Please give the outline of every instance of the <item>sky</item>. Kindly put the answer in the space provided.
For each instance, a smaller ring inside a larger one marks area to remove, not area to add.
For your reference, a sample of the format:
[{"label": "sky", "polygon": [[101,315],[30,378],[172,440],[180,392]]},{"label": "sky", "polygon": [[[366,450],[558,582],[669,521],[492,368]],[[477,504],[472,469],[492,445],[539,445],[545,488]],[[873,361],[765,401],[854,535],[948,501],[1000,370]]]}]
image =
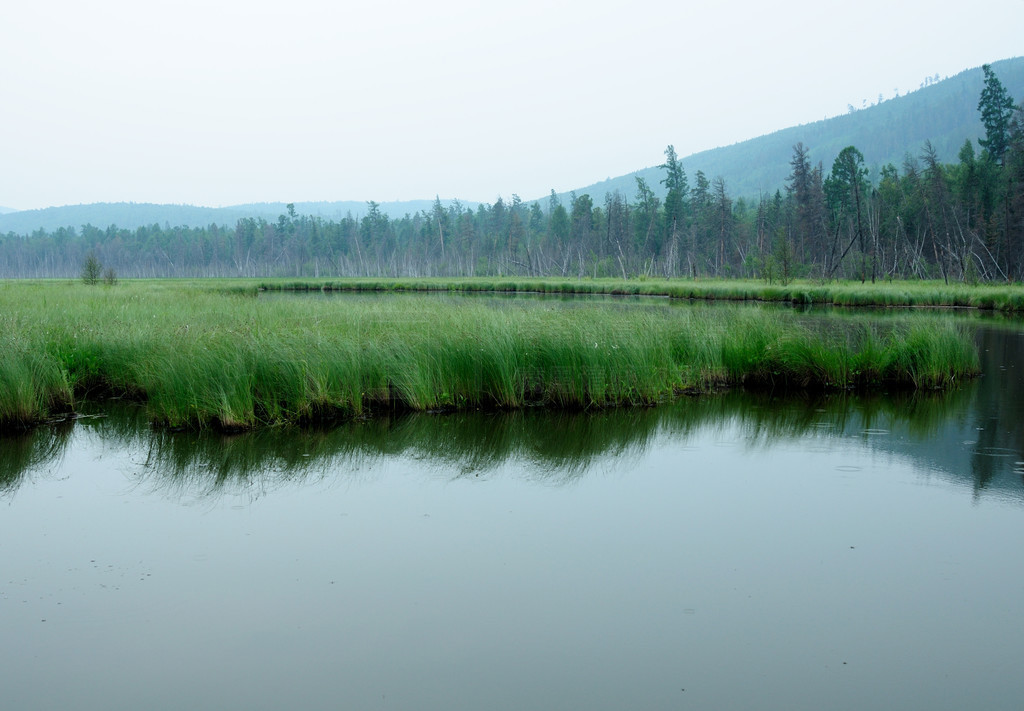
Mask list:
[{"label": "sky", "polygon": [[10,3],[0,15],[0,206],[19,209],[99,202],[147,202],[223,206],[256,202],[432,199],[492,202],[500,197],[540,198],[662,163],[666,146],[673,144],[679,157],[847,112],[847,108],[917,89],[926,77],[943,76],[1024,53],[1024,0],[998,0],[957,6],[872,0],[720,3],[521,0],[513,4],[442,0],[430,3],[393,0],[351,2],[179,0],[34,1]]}]

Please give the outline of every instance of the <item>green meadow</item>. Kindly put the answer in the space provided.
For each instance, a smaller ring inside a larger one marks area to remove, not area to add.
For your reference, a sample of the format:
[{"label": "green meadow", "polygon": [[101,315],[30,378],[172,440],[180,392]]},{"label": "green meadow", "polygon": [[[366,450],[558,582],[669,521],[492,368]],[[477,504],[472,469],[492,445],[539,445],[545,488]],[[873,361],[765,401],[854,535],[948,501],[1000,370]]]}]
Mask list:
[{"label": "green meadow", "polygon": [[[403,290],[560,292],[559,282],[472,281],[360,282],[305,283],[302,289],[345,289],[355,292],[315,298],[263,292],[268,288],[299,289],[299,283],[199,279],[195,281],[125,281],[112,286],[63,281],[10,281],[0,284],[0,427],[17,428],[64,416],[85,401],[113,397],[144,401],[152,423],[169,427],[236,429],[373,415],[381,409],[425,411],[542,406],[571,409],[653,404],[671,397],[729,387],[830,390],[949,387],[977,372],[978,356],[968,332],[945,319],[899,318],[880,324],[870,319],[810,319],[792,310],[772,306],[676,307],[670,301],[471,298],[460,294],[399,293]],[[653,285],[643,282],[596,282],[605,293],[645,293]],[[665,283],[677,289],[696,288],[692,282]],[[718,288],[742,290],[745,285],[721,282]]]}]

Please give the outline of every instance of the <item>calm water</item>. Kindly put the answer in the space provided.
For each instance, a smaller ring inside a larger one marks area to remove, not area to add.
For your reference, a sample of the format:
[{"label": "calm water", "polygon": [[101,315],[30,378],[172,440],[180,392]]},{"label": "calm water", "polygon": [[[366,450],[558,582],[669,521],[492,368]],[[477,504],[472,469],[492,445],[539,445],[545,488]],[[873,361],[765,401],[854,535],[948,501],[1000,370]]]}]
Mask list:
[{"label": "calm water", "polygon": [[1019,709],[1024,695],[1024,565],[1019,554],[1024,526],[1024,330],[1004,327],[979,332],[987,375],[962,390],[945,396],[807,399],[727,396],[688,400],[655,409],[576,415],[533,413],[412,417],[355,424],[324,432],[268,432],[232,437],[151,431],[140,411],[130,409],[0,442],[0,671],[4,709]]}]

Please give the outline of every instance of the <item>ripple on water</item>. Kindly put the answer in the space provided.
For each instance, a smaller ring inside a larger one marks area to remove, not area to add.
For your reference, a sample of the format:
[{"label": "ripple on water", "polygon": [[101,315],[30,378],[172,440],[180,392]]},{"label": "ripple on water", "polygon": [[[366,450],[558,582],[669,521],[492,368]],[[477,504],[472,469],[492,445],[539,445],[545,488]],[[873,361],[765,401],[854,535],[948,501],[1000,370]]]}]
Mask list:
[{"label": "ripple on water", "polygon": [[868,428],[863,430],[862,429],[862,434],[869,435],[885,435],[890,434],[890,431],[886,429],[874,428]]},{"label": "ripple on water", "polygon": [[840,465],[835,467],[836,470],[842,472],[855,472],[862,471],[864,467],[853,465]]},{"label": "ripple on water", "polygon": [[983,456],[998,457],[1010,457],[1016,455],[1016,451],[1009,448],[990,446],[985,447],[980,447],[973,450],[973,453]]}]

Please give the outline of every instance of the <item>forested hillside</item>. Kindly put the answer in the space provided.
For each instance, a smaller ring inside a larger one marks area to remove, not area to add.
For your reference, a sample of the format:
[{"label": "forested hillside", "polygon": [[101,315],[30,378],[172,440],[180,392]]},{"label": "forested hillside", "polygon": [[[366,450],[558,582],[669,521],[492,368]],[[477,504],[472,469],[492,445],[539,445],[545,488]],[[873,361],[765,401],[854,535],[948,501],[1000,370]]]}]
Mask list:
[{"label": "forested hillside", "polygon": [[119,276],[441,276],[480,275],[637,276],[743,276],[785,281],[799,275],[814,278],[855,277],[863,280],[898,277],[956,280],[1019,280],[1024,274],[1024,115],[994,67],[985,66],[977,95],[962,99],[983,125],[978,142],[962,140],[954,160],[945,160],[930,139],[906,147],[901,158],[872,171],[860,146],[847,145],[828,166],[812,159],[815,148],[800,141],[789,147],[784,185],[755,199],[736,194],[723,177],[689,171],[669,145],[664,162],[649,178],[635,176],[628,190],[617,190],[598,198],[584,192],[527,203],[514,194],[511,200],[473,206],[438,201],[397,218],[387,215],[378,203],[367,203],[363,215],[334,218],[305,214],[291,203],[274,219],[243,217],[230,226],[174,227],[157,223],[132,229],[88,226],[0,236],[0,276],[76,276],[87,262],[94,276],[99,264]]},{"label": "forested hillside", "polygon": [[[808,149],[808,159],[814,165],[821,163],[826,171],[844,147],[854,145],[860,150],[873,179],[877,179],[879,170],[887,164],[901,165],[907,152],[916,155],[925,141],[930,141],[941,162],[954,162],[965,140],[976,141],[984,136],[984,129],[976,105],[984,84],[983,71],[979,66],[943,80],[929,80],[928,85],[900,96],[878,96],[873,105],[854,107],[845,115],[785,129],[764,136],[684,157],[683,162],[688,172],[702,171],[707,176],[723,178],[731,194],[751,199],[773,192],[784,184],[790,172],[792,146],[802,142]],[[601,202],[605,194],[617,190],[631,194],[637,175],[653,186],[660,180],[658,167],[653,167],[577,189],[577,193],[587,192]],[[1024,61],[1024,57],[993,62],[991,66],[1011,96],[1018,100],[1024,98]]]}]

